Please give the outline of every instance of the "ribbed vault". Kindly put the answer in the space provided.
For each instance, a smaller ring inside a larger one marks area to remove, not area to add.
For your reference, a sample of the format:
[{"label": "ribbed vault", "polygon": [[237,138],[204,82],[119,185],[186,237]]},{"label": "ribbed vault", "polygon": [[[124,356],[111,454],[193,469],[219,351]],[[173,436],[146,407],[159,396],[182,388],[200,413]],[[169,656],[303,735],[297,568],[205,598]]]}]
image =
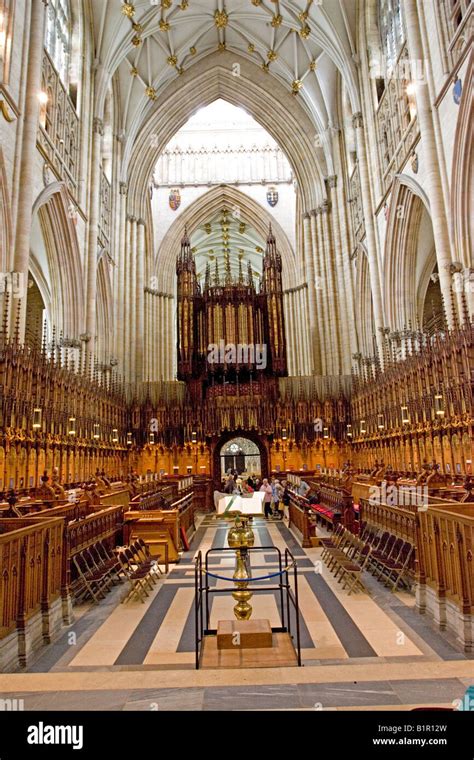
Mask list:
[{"label": "ribbed vault", "polygon": [[[324,198],[324,183],[316,154],[317,136],[316,131],[309,117],[298,101],[275,80],[268,86],[269,78],[257,66],[234,55],[222,54],[217,57],[209,56],[169,85],[162,95],[158,104],[151,104],[143,128],[137,136],[131,149],[129,140],[123,162],[128,174],[122,178],[129,184],[129,206],[136,215],[143,216],[146,212],[146,195],[152,173],[160,154],[172,137],[186,122],[194,112],[220,98],[246,110],[269,132],[285,153],[293,169],[301,196],[302,211],[309,210],[319,205]],[[241,67],[239,76],[233,75],[233,66],[238,62]]]}]

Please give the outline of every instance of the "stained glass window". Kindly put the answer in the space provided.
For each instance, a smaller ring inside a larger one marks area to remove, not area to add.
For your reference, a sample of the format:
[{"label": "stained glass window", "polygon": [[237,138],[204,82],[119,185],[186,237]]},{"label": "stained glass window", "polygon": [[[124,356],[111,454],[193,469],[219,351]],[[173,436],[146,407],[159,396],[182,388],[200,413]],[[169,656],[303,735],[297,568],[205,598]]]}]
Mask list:
[{"label": "stained glass window", "polygon": [[71,18],[69,0],[49,0],[47,15],[46,34],[45,47],[63,83],[68,85],[68,73],[71,43],[71,32],[72,22]]}]

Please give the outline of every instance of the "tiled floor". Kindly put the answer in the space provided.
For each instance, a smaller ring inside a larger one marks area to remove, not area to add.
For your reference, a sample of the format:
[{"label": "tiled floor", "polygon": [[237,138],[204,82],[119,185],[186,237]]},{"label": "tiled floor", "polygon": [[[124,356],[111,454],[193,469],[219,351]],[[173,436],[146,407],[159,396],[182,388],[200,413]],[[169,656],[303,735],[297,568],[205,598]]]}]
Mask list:
[{"label": "tiled floor", "polygon": [[[359,594],[347,595],[320,561],[320,549],[303,549],[283,524],[255,520],[256,547],[263,549],[252,554],[252,571],[254,578],[277,571],[277,553],[269,547],[290,548],[298,563],[302,668],[275,667],[260,669],[195,670],[194,601],[194,557],[197,551],[226,547],[227,524],[207,516],[201,523],[190,548],[145,602],[120,603],[122,588],[117,588],[101,605],[80,611],[76,621],[57,642],[41,652],[26,673],[2,675],[2,695],[24,699],[25,710],[158,710],[223,710],[242,709],[285,710],[410,709],[418,705],[449,706],[474,682],[474,660],[466,656],[429,621],[415,612],[413,596],[405,592],[393,594],[368,576],[367,582],[371,595]],[[233,553],[211,554],[209,584],[213,591],[210,603],[210,626],[216,628],[218,619],[232,619],[233,598],[220,590],[230,585],[224,578],[233,575]],[[268,591],[253,594],[253,617],[269,618],[273,626],[281,625],[278,591]]]}]

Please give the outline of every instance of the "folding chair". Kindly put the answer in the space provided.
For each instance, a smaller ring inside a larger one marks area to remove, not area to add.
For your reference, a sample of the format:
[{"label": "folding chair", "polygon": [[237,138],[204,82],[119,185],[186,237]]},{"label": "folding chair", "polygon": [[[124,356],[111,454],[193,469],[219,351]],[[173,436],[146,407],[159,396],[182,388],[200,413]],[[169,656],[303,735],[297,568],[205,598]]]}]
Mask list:
[{"label": "folding chair", "polygon": [[323,548],[321,559],[324,559],[329,549],[336,548],[340,542],[345,531],[344,527],[340,522],[335,528],[334,533],[329,537],[320,539],[320,544]]},{"label": "folding chair", "polygon": [[341,578],[343,591],[348,587],[348,596],[355,590],[360,590],[368,594],[370,594],[362,580],[362,573],[366,566],[370,557],[371,549],[370,544],[362,544],[356,557],[349,561],[342,563],[342,574]]},{"label": "folding chair", "polygon": [[390,549],[386,555],[380,558],[376,562],[377,566],[374,575],[377,579],[381,579],[383,574],[385,563],[390,560],[395,561],[397,560],[401,551],[403,547],[404,543],[403,539],[394,537],[395,539],[391,544]]},{"label": "folding chair", "polygon": [[78,577],[82,583],[80,585],[78,599],[85,597],[89,594],[95,602],[99,602],[100,598],[105,598],[104,588],[108,589],[106,576],[103,572],[90,568],[82,552],[73,556],[73,563],[78,573]]},{"label": "folding chair", "polygon": [[150,554],[147,546],[143,540],[137,539],[128,546],[132,553],[137,565],[141,568],[147,567],[152,575],[152,579],[159,576],[162,572],[156,559],[152,558]]},{"label": "folding chair", "polygon": [[129,593],[122,599],[122,603],[125,603],[135,597],[142,602],[145,602],[145,597],[149,596],[147,589],[147,583],[144,576],[143,571],[135,569],[131,566],[128,558],[126,555],[125,550],[120,550],[117,556],[123,570],[125,578],[129,585]]},{"label": "folding chair", "polygon": [[108,573],[111,579],[112,583],[121,582],[120,575],[122,569],[116,557],[110,558],[102,556],[98,548],[98,544],[95,544],[89,547],[89,552],[93,558],[98,568]]},{"label": "folding chair", "polygon": [[397,559],[390,558],[380,563],[383,565],[383,571],[387,576],[385,583],[386,587],[392,584],[391,590],[394,591],[397,589],[398,585],[403,579],[410,566],[411,561],[414,553],[414,548],[411,543],[405,541]]}]

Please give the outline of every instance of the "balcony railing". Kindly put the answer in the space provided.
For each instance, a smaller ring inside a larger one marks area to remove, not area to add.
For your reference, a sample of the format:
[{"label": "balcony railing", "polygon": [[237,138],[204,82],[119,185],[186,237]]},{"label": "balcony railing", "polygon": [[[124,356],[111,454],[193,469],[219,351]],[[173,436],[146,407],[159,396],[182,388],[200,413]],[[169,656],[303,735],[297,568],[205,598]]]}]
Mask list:
[{"label": "balcony railing", "polygon": [[359,167],[357,162],[349,179],[350,195],[349,201],[350,205],[352,224],[354,236],[354,240],[356,244],[362,241],[365,236],[365,225],[362,204]]},{"label": "balcony railing", "polygon": [[441,16],[443,20],[444,28],[446,39],[447,52],[450,58],[451,66],[455,66],[466,48],[473,34],[474,29],[473,18],[474,20],[473,7],[471,0],[441,0]]},{"label": "balcony railing", "polygon": [[73,103],[68,94],[47,52],[44,50],[42,80],[42,89],[47,95],[47,103],[43,106],[38,133],[37,145],[57,177],[65,182],[72,196],[77,198],[78,188],[78,175],[79,165],[78,154],[80,129],[78,116]]},{"label": "balcony railing", "polygon": [[413,77],[422,77],[423,72],[412,72],[412,63],[408,56],[408,50],[405,43],[402,48],[379,103],[376,115],[376,125],[384,195],[390,190],[395,174],[400,172],[413,150],[419,135],[415,104],[406,91]]},{"label": "balcony railing", "polygon": [[102,248],[108,248],[110,241],[111,209],[111,185],[103,169],[101,167],[100,188],[100,206],[99,229],[99,243]]}]

